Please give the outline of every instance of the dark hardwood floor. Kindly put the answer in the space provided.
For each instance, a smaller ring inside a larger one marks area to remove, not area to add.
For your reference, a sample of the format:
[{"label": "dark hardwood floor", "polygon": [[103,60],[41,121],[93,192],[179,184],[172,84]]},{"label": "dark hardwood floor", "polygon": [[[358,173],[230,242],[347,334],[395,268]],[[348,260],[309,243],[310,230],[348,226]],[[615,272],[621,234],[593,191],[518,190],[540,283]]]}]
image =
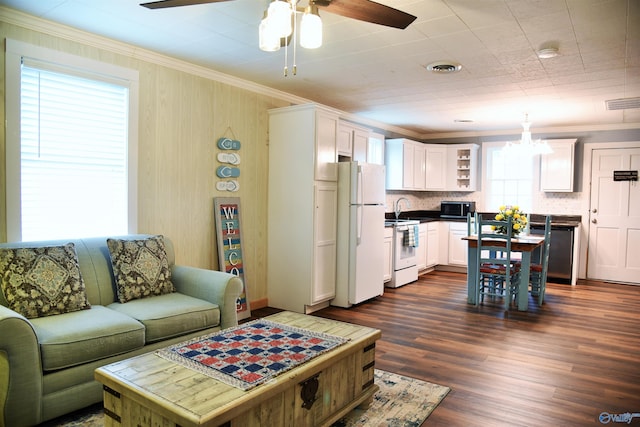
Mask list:
[{"label": "dark hardwood floor", "polygon": [[[548,283],[545,302],[541,308],[530,295],[529,312],[503,311],[499,303],[486,302],[478,307],[466,304],[466,274],[433,272],[421,277],[419,281],[397,289],[386,289],[384,296],[348,309],[331,307],[318,311],[314,315],[379,328],[383,336],[376,346],[376,368],[394,372],[451,387],[451,391],[423,425],[428,426],[569,426],[604,425],[599,419],[600,414],[640,414],[640,286],[623,285],[581,280],[577,287]],[[252,316],[264,316],[278,310],[266,308],[252,311]],[[640,425],[640,417],[633,417],[630,425]]]}]

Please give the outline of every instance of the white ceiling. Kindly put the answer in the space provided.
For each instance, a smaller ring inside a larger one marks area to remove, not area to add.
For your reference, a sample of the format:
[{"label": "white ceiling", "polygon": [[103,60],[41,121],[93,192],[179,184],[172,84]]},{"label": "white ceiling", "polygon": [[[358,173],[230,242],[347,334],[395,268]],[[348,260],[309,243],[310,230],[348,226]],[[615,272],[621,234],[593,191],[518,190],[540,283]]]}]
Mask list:
[{"label": "white ceiling", "polygon": [[[640,96],[640,0],[383,0],[379,2],[415,15],[417,19],[405,31],[345,18],[323,11],[324,45],[316,50],[297,49],[297,76],[283,77],[284,51],[269,53],[259,51],[257,28],[269,0],[236,0],[219,3],[153,10],[141,7],[138,0],[0,0],[0,4],[39,17],[181,59],[373,120],[404,128],[424,136],[452,132],[473,132],[517,130],[527,112],[533,129],[584,126],[612,129],[640,127],[640,108],[606,111],[605,100]],[[464,67],[456,74],[435,74],[427,71],[424,66],[435,61],[458,62]],[[547,45],[557,46],[560,56],[549,59],[539,59],[535,51]]]}]

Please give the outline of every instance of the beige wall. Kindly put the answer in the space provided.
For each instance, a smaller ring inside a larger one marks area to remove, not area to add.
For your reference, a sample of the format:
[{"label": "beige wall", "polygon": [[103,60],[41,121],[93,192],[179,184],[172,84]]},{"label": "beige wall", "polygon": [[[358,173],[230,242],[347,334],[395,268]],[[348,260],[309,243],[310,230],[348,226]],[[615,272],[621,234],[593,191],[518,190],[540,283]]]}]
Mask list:
[{"label": "beige wall", "polygon": [[[142,233],[157,233],[166,235],[174,243],[177,263],[204,268],[218,269],[213,203],[213,197],[239,197],[242,209],[245,276],[249,300],[253,302],[266,300],[267,195],[268,157],[268,109],[288,105],[288,102],[151,62],[145,61],[76,41],[72,41],[0,21],[0,38],[9,38],[76,55],[138,70],[140,82],[138,188],[138,231]],[[217,191],[215,170],[218,165],[216,140],[224,135],[241,141],[240,190],[234,193]],[[2,54],[2,128],[0,146],[1,165],[0,182],[0,241],[6,241],[5,169],[4,48]]]}]

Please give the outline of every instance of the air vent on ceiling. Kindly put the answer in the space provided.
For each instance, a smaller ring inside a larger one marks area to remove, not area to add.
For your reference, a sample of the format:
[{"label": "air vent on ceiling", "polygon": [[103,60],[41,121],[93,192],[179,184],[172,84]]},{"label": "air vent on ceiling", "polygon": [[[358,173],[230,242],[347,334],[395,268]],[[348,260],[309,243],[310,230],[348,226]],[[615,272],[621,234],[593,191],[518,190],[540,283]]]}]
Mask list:
[{"label": "air vent on ceiling", "polygon": [[453,73],[462,69],[462,65],[457,63],[446,62],[438,61],[440,62],[435,62],[427,65],[426,68],[427,70],[438,73]]},{"label": "air vent on ceiling", "polygon": [[633,98],[624,98],[609,100],[605,101],[607,111],[608,110],[612,110],[633,109],[640,108],[640,97]]}]

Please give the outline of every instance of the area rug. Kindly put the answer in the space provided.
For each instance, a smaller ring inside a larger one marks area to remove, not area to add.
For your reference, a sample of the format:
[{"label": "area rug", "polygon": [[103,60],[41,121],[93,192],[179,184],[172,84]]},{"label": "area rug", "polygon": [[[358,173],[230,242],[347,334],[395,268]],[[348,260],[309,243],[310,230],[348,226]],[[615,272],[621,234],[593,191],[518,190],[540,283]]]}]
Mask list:
[{"label": "area rug", "polygon": [[[343,419],[335,423],[333,427],[353,427],[357,426],[378,427],[416,427],[421,425],[444,398],[451,388],[376,369],[375,374],[375,383],[381,388],[375,395],[372,403],[367,410],[356,409],[352,411]],[[104,416],[101,405],[96,405],[44,424],[38,427],[102,427]]]},{"label": "area rug", "polygon": [[229,385],[244,390],[248,390],[271,379],[276,376],[316,357],[348,341],[344,338],[294,327],[263,319],[259,319],[217,332],[174,345],[157,351],[157,355],[177,363]]}]

